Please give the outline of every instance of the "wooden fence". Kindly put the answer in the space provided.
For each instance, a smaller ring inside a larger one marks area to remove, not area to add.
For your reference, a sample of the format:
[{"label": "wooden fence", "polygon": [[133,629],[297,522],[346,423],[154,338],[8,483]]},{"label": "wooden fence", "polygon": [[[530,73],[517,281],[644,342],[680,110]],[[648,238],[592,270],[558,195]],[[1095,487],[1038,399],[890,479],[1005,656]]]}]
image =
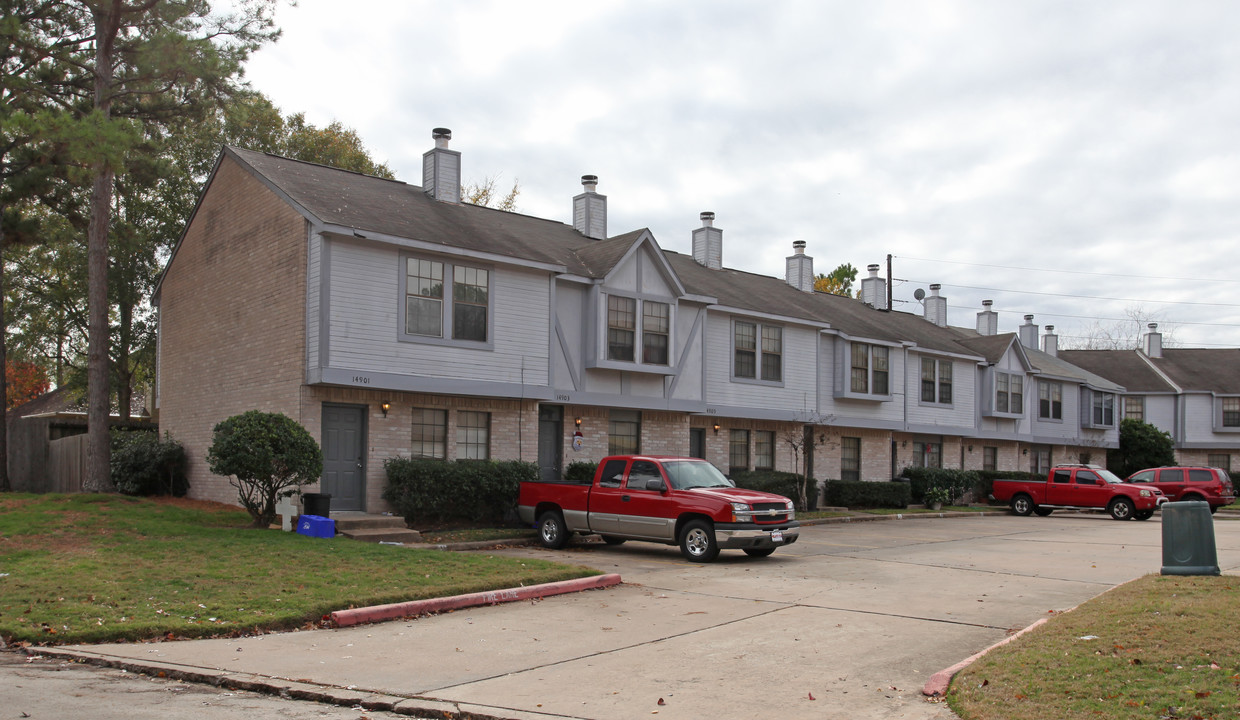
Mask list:
[{"label": "wooden fence", "polygon": [[86,452],[87,435],[79,434],[50,441],[49,445],[47,478],[49,482],[46,492],[65,493],[80,493],[86,470]]}]

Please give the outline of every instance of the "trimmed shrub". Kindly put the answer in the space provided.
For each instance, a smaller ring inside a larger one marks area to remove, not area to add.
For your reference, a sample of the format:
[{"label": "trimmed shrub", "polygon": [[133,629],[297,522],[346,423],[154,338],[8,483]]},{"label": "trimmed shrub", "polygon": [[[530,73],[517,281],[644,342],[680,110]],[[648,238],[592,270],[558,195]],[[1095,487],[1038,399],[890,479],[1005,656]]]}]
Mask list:
[{"label": "trimmed shrub", "polygon": [[521,482],[539,480],[538,464],[528,462],[472,460],[450,461],[403,458],[391,458],[384,462],[388,483],[382,497],[393,504],[411,528],[431,522],[504,523],[515,513]]},{"label": "trimmed shrub", "polygon": [[978,486],[982,484],[977,471],[926,467],[906,467],[902,473],[902,477],[909,478],[912,503],[925,503],[927,491],[933,487],[946,491],[950,503],[955,503],[969,491],[973,491],[976,496]]},{"label": "trimmed shrub", "polygon": [[118,491],[127,495],[141,496],[160,495],[185,496],[189,486],[186,474],[186,455],[183,447],[168,434],[162,440],[156,431],[113,431],[111,439],[110,471],[112,480]]},{"label": "trimmed shrub", "polygon": [[1019,471],[975,471],[978,476],[978,480],[975,486],[974,498],[976,502],[986,502],[993,491],[993,481],[997,479],[1006,479],[1028,481],[1046,481],[1046,475]]},{"label": "trimmed shrub", "polygon": [[826,505],[852,508],[906,508],[910,503],[910,484],[901,482],[879,482],[832,480],[826,483]]},{"label": "trimmed shrub", "polygon": [[[784,496],[795,501],[798,510],[805,510],[800,505],[798,498],[801,476],[795,473],[766,470],[758,471],[739,471],[733,472],[730,478],[737,487],[768,492]],[[811,487],[808,492],[813,493],[815,488]]]},{"label": "trimmed shrub", "polygon": [[598,467],[598,463],[586,461],[574,461],[569,464],[565,470],[564,474],[564,478],[566,482],[574,484],[581,484],[588,485],[592,483]]},{"label": "trimmed shrub", "polygon": [[284,414],[253,410],[226,419],[215,426],[213,443],[206,453],[211,473],[229,477],[230,484],[237,488],[241,502],[253,519],[252,528],[267,528],[276,518],[275,504],[279,498],[292,496],[301,486],[319,481],[322,470],[322,454],[318,444],[303,426]]}]

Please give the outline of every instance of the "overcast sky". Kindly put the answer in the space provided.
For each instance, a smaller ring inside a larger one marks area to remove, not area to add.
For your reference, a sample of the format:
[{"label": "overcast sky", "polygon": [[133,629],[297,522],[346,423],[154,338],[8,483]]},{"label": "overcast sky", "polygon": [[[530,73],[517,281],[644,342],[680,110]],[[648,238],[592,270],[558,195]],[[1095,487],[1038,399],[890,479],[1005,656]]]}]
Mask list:
[{"label": "overcast sky", "polygon": [[849,262],[861,271],[893,254],[896,308],[920,313],[913,291],[941,282],[953,325],[973,327],[982,299],[994,299],[1002,332],[1014,331],[1028,313],[1040,326],[1055,325],[1061,347],[1082,343],[1095,323],[1113,331],[1133,312],[1160,322],[1168,345],[1240,347],[1240,29],[1240,3],[1221,0],[1070,2],[1022,0],[737,2],[711,1],[427,2],[423,0],[302,0],[276,13],[284,37],[255,55],[246,69],[249,81],[287,113],[302,111],[318,126],[337,120],[358,131],[375,159],[387,163],[400,179],[417,185],[434,126],[451,128],[467,182],[494,176],[505,190],[520,181],[519,212],[567,222],[583,174],[596,174],[609,203],[609,235],[647,226],[663,248],[687,253],[701,211],[713,211],[723,233],[725,266],[780,277],[794,240],[805,240],[817,273]]}]

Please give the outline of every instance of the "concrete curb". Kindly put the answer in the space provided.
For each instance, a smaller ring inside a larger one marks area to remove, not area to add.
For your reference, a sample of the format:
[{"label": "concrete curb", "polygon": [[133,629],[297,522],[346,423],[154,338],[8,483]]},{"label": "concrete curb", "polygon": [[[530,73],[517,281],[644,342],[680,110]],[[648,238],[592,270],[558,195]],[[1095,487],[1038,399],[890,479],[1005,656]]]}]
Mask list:
[{"label": "concrete curb", "polygon": [[332,612],[329,618],[339,627],[346,627],[358,624],[460,609],[465,608],[539,598],[579,591],[609,587],[622,583],[619,574],[602,575],[524,587],[454,596],[351,609]]},{"label": "concrete curb", "polygon": [[1042,618],[1031,625],[1017,632],[952,666],[934,674],[923,687],[922,691],[923,695],[934,697],[940,697],[944,696],[953,677],[962,670],[991,651],[1008,643],[1048,622],[1048,618]]}]

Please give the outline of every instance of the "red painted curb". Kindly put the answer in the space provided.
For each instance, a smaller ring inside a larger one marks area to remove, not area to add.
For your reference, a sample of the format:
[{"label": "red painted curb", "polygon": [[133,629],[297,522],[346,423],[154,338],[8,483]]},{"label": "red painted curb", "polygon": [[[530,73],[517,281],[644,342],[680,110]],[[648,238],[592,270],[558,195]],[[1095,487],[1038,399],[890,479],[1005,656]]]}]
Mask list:
[{"label": "red painted curb", "polygon": [[1048,618],[1042,618],[1031,625],[958,663],[933,675],[923,687],[923,695],[930,696],[941,696],[945,695],[951,680],[957,673],[992,650],[1011,642],[1022,635],[1048,622]]},{"label": "red painted curb", "polygon": [[617,573],[572,580],[501,590],[351,609],[332,612],[330,618],[339,628],[358,624],[460,609],[465,608],[539,598],[573,592],[609,587],[621,583],[621,576]]}]

